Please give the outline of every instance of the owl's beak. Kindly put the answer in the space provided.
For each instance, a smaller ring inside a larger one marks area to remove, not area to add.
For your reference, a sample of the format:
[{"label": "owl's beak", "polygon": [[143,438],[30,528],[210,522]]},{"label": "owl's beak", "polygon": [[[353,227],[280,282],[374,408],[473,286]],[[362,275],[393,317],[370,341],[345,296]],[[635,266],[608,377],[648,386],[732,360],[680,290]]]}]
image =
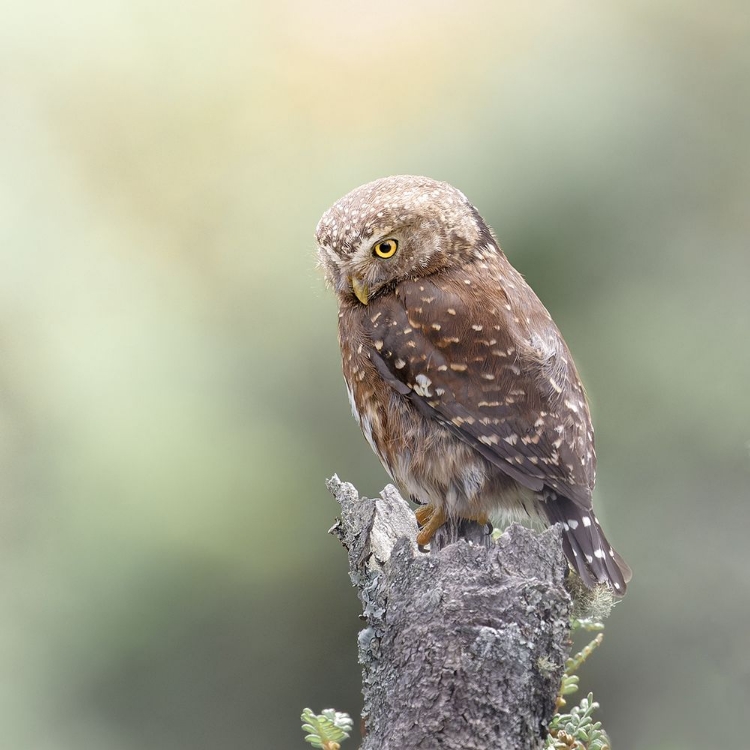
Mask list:
[{"label": "owl's beak", "polygon": [[364,281],[356,277],[351,277],[351,286],[355,295],[362,304],[367,305],[369,296],[369,287]]}]

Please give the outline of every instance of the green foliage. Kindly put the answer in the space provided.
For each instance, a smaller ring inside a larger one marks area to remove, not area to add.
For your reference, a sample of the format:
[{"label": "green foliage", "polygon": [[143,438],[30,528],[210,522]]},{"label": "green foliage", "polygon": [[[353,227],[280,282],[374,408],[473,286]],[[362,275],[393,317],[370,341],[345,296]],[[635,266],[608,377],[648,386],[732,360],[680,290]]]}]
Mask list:
[{"label": "green foliage", "polygon": [[324,709],[320,715],[314,714],[311,709],[305,708],[301,716],[302,723],[302,729],[306,734],[305,739],[312,747],[324,750],[339,750],[341,742],[349,737],[353,726],[352,720],[347,713],[338,712],[333,709]]},{"label": "green foliage", "polygon": [[[545,750],[610,750],[609,738],[601,726],[601,722],[595,722],[592,717],[592,713],[599,705],[590,693],[568,712],[562,714],[559,710],[566,706],[565,697],[579,691],[579,676],[574,674],[603,640],[603,633],[599,632],[583,649],[567,660],[557,701],[558,710],[551,722],[545,746]],[[604,627],[599,621],[590,619],[573,619],[570,632],[578,630],[591,631],[601,631]]]},{"label": "green foliage", "polygon": [[593,696],[590,692],[587,697],[582,699],[579,705],[572,708],[570,713],[556,714],[550,726],[550,733],[547,739],[546,746],[549,750],[561,750],[567,748],[574,748],[578,750],[610,750],[609,738],[606,733],[601,727],[601,722],[594,722],[590,714],[600,705],[593,701]]}]

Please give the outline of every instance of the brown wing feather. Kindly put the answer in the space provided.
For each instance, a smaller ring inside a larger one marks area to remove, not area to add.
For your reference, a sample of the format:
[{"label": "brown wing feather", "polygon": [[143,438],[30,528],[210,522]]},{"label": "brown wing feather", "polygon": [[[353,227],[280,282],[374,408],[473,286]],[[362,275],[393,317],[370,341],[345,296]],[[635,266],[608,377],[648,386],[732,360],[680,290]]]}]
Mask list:
[{"label": "brown wing feather", "polygon": [[[460,270],[400,283],[393,294],[375,298],[369,307],[370,337],[374,345],[371,357],[381,376],[426,416],[441,423],[513,479],[537,492],[546,484],[585,508],[590,508],[595,469],[593,439],[586,400],[567,347],[544,306],[502,256],[503,268],[480,276]],[[513,294],[514,305],[504,295],[501,282],[525,287],[524,294]]]}]

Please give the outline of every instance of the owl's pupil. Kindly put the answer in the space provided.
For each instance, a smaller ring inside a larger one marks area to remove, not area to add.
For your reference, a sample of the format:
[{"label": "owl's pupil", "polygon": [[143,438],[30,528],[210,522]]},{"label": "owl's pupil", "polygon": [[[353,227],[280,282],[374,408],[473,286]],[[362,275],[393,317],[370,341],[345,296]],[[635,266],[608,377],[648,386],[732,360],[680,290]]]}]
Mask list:
[{"label": "owl's pupil", "polygon": [[378,251],[383,255],[387,255],[392,253],[394,248],[392,241],[384,241],[379,244]]}]

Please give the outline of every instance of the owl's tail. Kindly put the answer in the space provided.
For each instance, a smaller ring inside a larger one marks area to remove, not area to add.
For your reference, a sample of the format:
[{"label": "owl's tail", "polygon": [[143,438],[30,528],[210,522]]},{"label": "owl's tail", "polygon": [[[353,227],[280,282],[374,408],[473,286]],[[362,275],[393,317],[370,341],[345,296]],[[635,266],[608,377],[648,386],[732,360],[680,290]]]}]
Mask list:
[{"label": "owl's tail", "polygon": [[591,588],[600,583],[604,583],[613,588],[615,594],[623,596],[632,575],[631,569],[619,554],[612,548],[592,511],[583,509],[571,500],[556,493],[548,493],[544,508],[551,524],[561,523],[563,528],[563,549],[571,565],[577,572],[587,587]]}]

